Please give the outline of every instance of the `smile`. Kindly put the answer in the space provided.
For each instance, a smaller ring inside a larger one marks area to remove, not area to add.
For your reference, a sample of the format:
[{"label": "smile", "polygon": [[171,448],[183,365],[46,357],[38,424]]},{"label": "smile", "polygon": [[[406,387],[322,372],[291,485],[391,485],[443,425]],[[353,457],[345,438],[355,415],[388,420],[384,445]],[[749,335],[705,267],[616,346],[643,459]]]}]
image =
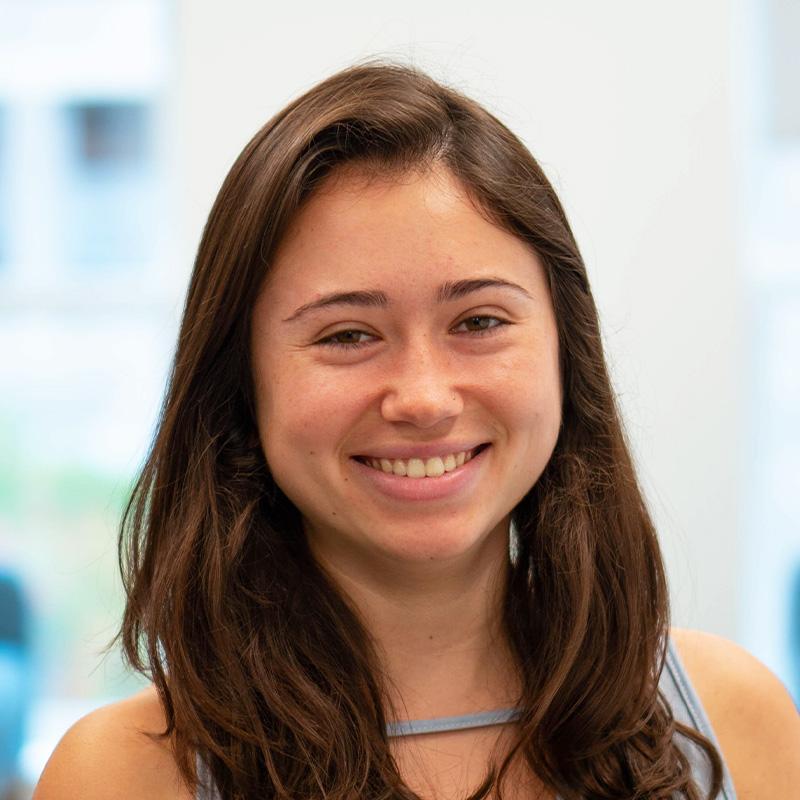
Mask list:
[{"label": "smile", "polygon": [[357,457],[358,461],[380,472],[397,476],[417,479],[422,478],[437,478],[454,471],[461,467],[484,449],[487,445],[481,445],[470,450],[453,453],[442,456],[423,458],[411,457],[407,459],[393,459],[362,456]]}]

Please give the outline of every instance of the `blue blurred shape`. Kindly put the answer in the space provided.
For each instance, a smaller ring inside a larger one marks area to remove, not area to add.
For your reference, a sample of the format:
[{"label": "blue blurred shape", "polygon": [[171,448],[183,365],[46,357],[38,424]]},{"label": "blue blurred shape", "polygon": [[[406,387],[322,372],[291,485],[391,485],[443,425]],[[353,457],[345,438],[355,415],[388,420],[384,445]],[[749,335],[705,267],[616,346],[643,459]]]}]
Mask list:
[{"label": "blue blurred shape", "polygon": [[29,612],[20,581],[15,575],[7,571],[0,571],[0,796],[6,791],[18,776],[18,759],[24,737],[26,720],[32,701],[31,658],[29,628]]},{"label": "blue blurred shape", "polygon": [[124,264],[147,263],[154,255],[157,220],[154,199],[156,193],[151,108],[146,101],[105,100],[73,102],[67,105],[62,120],[66,147],[63,155],[66,167],[62,211],[63,255],[69,263],[107,271]]},{"label": "blue blurred shape", "polygon": [[790,623],[789,638],[789,652],[792,686],[790,687],[794,698],[796,707],[800,710],[800,561],[795,568],[790,588],[789,607],[789,619]]}]

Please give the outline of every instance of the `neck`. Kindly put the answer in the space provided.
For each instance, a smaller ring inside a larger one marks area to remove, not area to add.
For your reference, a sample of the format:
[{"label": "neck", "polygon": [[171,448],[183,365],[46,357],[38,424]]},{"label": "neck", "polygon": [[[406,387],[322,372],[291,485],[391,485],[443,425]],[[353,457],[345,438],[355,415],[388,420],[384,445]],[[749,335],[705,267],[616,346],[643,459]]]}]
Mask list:
[{"label": "neck", "polygon": [[517,672],[501,625],[508,568],[508,529],[502,525],[481,544],[480,551],[445,560],[413,564],[377,563],[374,559],[332,558],[315,554],[356,608],[376,644],[389,702],[386,718],[401,720],[452,716],[516,705]]}]

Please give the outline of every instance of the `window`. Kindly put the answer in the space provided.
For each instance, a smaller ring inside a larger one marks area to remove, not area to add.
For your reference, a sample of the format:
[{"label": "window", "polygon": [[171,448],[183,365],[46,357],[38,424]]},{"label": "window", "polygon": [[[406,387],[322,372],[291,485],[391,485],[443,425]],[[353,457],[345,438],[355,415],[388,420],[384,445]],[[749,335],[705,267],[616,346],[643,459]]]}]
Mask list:
[{"label": "window", "polygon": [[8,189],[9,177],[7,168],[6,111],[4,107],[0,105],[0,274],[9,259],[9,212]]},{"label": "window", "polygon": [[64,201],[61,231],[63,237],[65,261],[98,270],[110,270],[126,264],[140,264],[152,258],[155,244],[155,171],[152,127],[153,113],[146,102],[105,100],[69,105],[64,114],[65,152]]}]

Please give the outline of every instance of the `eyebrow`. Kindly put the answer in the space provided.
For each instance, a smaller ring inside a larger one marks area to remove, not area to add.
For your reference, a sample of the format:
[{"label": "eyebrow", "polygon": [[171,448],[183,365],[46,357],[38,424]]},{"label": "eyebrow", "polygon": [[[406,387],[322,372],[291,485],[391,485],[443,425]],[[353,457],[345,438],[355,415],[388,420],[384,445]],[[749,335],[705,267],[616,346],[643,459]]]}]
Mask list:
[{"label": "eyebrow", "polygon": [[[299,307],[282,322],[293,322],[308,313],[333,306],[377,307],[384,308],[389,305],[389,298],[384,292],[376,290],[360,290],[330,293]],[[438,289],[436,293],[437,302],[442,303],[460,299],[470,294],[486,288],[499,288],[510,289],[525,296],[529,299],[533,299],[529,292],[520,285],[504,279],[491,278],[469,279],[445,282]]]}]

